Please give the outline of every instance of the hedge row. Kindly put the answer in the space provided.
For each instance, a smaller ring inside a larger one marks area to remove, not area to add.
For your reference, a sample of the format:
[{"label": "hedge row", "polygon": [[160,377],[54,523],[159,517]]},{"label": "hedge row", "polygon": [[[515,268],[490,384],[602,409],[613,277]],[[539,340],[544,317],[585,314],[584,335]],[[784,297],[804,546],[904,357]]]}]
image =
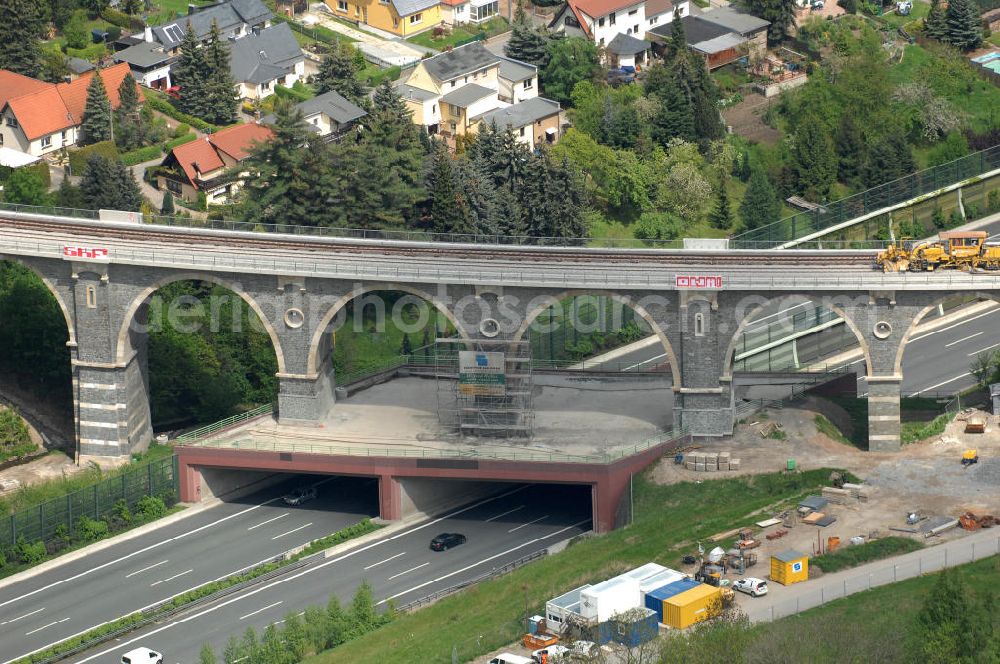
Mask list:
[{"label": "hedge row", "polygon": [[182,135],[163,144],[165,154],[166,153],[178,146],[194,141],[197,137],[196,133],[190,132]]},{"label": "hedge row", "polygon": [[167,101],[157,96],[147,93],[146,98],[145,105],[150,108],[160,112],[176,120],[187,124],[205,132],[217,131],[218,127],[196,117],[187,114],[180,111]]},{"label": "hedge row", "polygon": [[131,166],[156,159],[162,155],[168,153],[176,147],[196,140],[197,135],[192,132],[188,132],[178,137],[166,142],[141,148],[125,153],[121,155],[121,160],[126,166]]},{"label": "hedge row", "polygon": [[71,171],[74,176],[82,176],[86,174],[87,168],[87,161],[91,154],[100,154],[110,160],[116,160],[120,157],[117,148],[114,142],[109,140],[95,143],[85,147],[69,151],[69,160]]},{"label": "hedge row", "polygon": [[134,30],[144,30],[145,24],[141,19],[134,17],[110,7],[107,7],[100,12],[100,17],[110,23],[119,27]]},{"label": "hedge row", "polygon": [[107,48],[105,44],[92,44],[80,49],[68,47],[66,49],[66,55],[70,57],[75,57],[86,60],[91,62],[95,62],[107,54]]},{"label": "hedge row", "polygon": [[[47,189],[51,183],[50,177],[50,173],[47,162],[41,161],[31,165],[20,168],[36,171],[41,178]],[[0,165],[0,183],[5,182],[10,176],[15,169],[11,167]]]}]

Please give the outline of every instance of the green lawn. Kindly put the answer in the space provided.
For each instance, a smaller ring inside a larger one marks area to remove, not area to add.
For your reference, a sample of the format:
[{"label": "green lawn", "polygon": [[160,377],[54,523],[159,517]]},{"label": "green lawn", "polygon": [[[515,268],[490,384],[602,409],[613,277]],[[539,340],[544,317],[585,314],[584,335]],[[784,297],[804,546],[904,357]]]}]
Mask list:
[{"label": "green lawn", "polygon": [[154,8],[151,13],[164,12],[179,12],[186,15],[189,4],[202,5],[210,4],[215,0],[152,0],[152,4]]},{"label": "green lawn", "polygon": [[904,16],[894,13],[886,13],[881,17],[884,21],[897,28],[902,27],[909,23],[925,18],[929,14],[930,4],[918,1],[913,3],[910,15]]},{"label": "green lawn", "polygon": [[506,31],[508,27],[507,21],[500,17],[496,17],[479,26],[464,25],[454,27],[449,33],[438,38],[433,38],[433,29],[406,39],[411,43],[437,50],[441,50],[449,46],[453,46],[460,42],[470,39],[479,34],[484,33],[487,38]]},{"label": "green lawn", "polygon": [[526,610],[531,614],[542,613],[545,601],[584,583],[593,583],[649,561],[677,567],[681,556],[694,550],[696,540],[703,540],[715,533],[747,523],[751,516],[789,504],[828,482],[830,468],[793,474],[775,473],[751,477],[662,486],[651,483],[646,472],[634,479],[635,523],[600,537],[582,538],[562,552],[526,566],[497,580],[483,583],[410,614],[406,614],[373,633],[306,660],[307,664],[374,662],[389,664],[414,662],[443,664],[453,661],[453,646],[459,661],[468,661],[519,638]]}]

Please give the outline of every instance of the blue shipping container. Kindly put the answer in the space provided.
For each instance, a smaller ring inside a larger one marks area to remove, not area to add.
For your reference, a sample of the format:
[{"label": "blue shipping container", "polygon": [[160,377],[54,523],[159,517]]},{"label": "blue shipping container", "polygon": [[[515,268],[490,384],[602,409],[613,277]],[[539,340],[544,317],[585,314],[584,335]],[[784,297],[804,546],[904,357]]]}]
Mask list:
[{"label": "blue shipping container", "polygon": [[663,607],[663,601],[669,598],[698,586],[702,584],[690,578],[685,578],[646,593],[645,598],[645,607],[656,612],[658,622],[662,623],[664,614]]},{"label": "blue shipping container", "polygon": [[596,639],[597,643],[602,645],[612,641],[622,644],[628,647],[636,647],[650,641],[658,635],[659,631],[657,615],[655,611],[650,609],[639,609],[635,619],[629,622],[614,620],[603,622],[598,625]]}]

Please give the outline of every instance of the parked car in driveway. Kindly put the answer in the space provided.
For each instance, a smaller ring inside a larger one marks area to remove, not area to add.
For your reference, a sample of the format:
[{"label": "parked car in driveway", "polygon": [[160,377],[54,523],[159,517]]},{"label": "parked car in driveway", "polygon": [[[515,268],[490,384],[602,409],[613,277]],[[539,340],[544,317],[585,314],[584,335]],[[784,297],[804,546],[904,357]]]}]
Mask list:
[{"label": "parked car in driveway", "polygon": [[465,543],[468,539],[463,534],[457,533],[441,533],[430,541],[430,549],[436,551],[443,551]]},{"label": "parked car in driveway", "polygon": [[282,500],[288,505],[297,506],[317,497],[317,489],[313,486],[309,487],[301,487],[296,489],[282,497]]},{"label": "parked car in driveway", "polygon": [[768,592],[767,583],[762,579],[751,577],[740,579],[733,584],[734,589],[748,594],[754,597],[765,595]]}]

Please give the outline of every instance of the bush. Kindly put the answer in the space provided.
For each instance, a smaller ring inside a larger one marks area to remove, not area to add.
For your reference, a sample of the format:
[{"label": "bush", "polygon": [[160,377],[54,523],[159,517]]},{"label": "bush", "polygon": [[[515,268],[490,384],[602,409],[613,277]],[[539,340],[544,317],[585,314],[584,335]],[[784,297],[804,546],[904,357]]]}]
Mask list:
[{"label": "bush", "polygon": [[0,552],[0,570],[1,570],[6,567],[7,561],[7,559],[3,552]]},{"label": "bush", "polygon": [[156,159],[162,156],[162,150],[160,145],[152,145],[127,152],[121,155],[121,161],[127,166],[131,166]]},{"label": "bush", "polygon": [[191,126],[186,123],[180,123],[173,131],[173,138],[180,138],[186,135],[190,132]]},{"label": "bush", "polygon": [[989,192],[987,199],[988,203],[987,203],[989,212],[995,212],[1000,211],[1000,190],[994,190]]},{"label": "bush", "polygon": [[107,49],[106,45],[102,43],[91,44],[83,48],[66,48],[66,54],[71,57],[77,57],[92,62],[96,62],[107,54]]},{"label": "bush", "polygon": [[87,169],[87,161],[92,154],[99,154],[110,160],[119,160],[119,154],[116,146],[114,142],[109,140],[95,143],[85,147],[69,151],[69,162],[72,175],[77,176],[82,176],[86,175]]},{"label": "bush", "polygon": [[218,127],[198,118],[184,113],[175,108],[172,104],[160,97],[147,91],[145,105],[147,107],[160,112],[180,122],[185,123],[198,129],[204,132],[216,131]]},{"label": "bush", "polygon": [[917,550],[923,546],[919,541],[903,537],[887,537],[882,539],[873,540],[860,545],[848,546],[813,558],[810,564],[819,567],[826,573],[831,573],[857,566],[863,563]]},{"label": "bush", "polygon": [[131,28],[132,20],[129,15],[110,7],[107,7],[100,12],[100,17],[106,21],[121,28]]},{"label": "bush", "polygon": [[109,531],[108,524],[102,520],[93,520],[86,516],[82,516],[78,521],[77,528],[80,539],[84,541],[93,541],[106,537]]},{"label": "bush", "polygon": [[190,132],[169,141],[163,144],[163,149],[165,153],[169,153],[174,148],[193,141],[197,139],[197,134]]},{"label": "bush", "polygon": [[126,526],[132,523],[133,517],[131,510],[129,508],[126,500],[123,498],[116,501],[113,509],[113,513],[116,520],[120,521],[122,525]]},{"label": "bush", "polygon": [[142,520],[147,521],[157,519],[165,515],[167,511],[166,505],[161,498],[153,496],[144,496],[136,503],[136,513]]},{"label": "bush", "polygon": [[45,557],[47,553],[44,543],[40,541],[30,543],[21,535],[17,540],[15,547],[16,554],[20,562],[27,565],[32,565],[42,561]]},{"label": "bush", "polygon": [[305,101],[313,97],[307,90],[297,90],[293,88],[289,88],[279,85],[275,86],[275,92],[277,96],[299,102]]}]

